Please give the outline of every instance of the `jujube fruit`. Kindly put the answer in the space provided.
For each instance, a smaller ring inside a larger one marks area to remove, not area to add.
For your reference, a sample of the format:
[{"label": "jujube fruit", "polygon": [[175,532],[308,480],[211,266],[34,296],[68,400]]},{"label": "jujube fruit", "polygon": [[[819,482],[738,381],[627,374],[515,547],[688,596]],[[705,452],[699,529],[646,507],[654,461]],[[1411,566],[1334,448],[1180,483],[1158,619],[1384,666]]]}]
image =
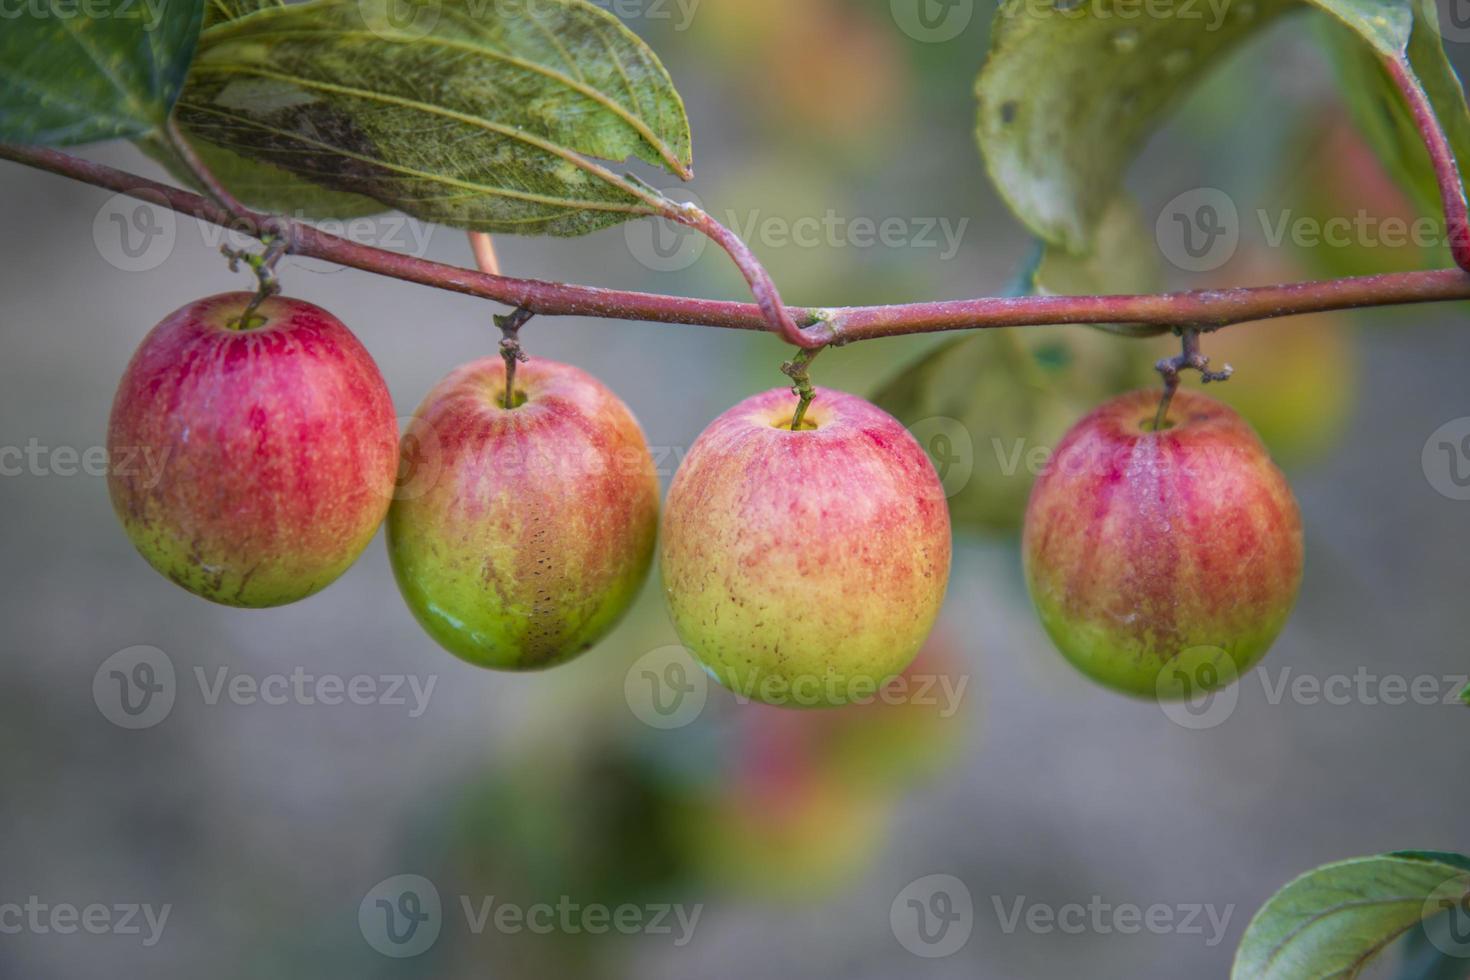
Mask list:
[{"label": "jujube fruit", "polygon": [[193,302],[168,316],[147,335],[127,368],[116,396],[109,425],[109,489],[115,509],[136,549],[160,572],[187,590],[215,602],[240,607],[272,607],[300,600],[330,585],[352,565],[373,537],[390,504],[396,466],[397,424],[389,391],[371,355],[337,318],[312,304],[279,297],[267,298],[245,324],[242,320],[253,294],[228,293]]},{"label": "jujube fruit", "polygon": [[627,407],[597,380],[575,367],[535,358],[517,370],[511,407],[505,407],[506,369],[501,358],[487,358],[456,369],[429,393],[404,439],[399,489],[387,522],[389,554],[400,589],[419,623],[446,649],[474,665],[505,670],[534,670],[562,664],[590,648],[621,619],[645,580],[652,561],[658,522],[658,486],[654,464],[641,430]]},{"label": "jujube fruit", "polygon": [[778,389],[746,399],[713,422],[694,444],[675,477],[667,501],[661,546],[663,584],[676,630],[687,647],[722,684],[751,699],[788,706],[833,706],[868,697],[909,665],[932,629],[946,591],[951,555],[950,523],[942,486],[922,448],[897,420],[855,395],[820,389],[800,431],[790,430],[797,399],[788,389]]},{"label": "jujube fruit", "polygon": [[1094,410],[1068,433],[1033,489],[1022,538],[1026,581],[1044,627],[1063,654],[1084,673],[1110,687],[1141,697],[1184,698],[1230,683],[1263,658],[1289,617],[1304,571],[1300,511],[1287,483],[1250,427],[1230,408],[1202,395],[1180,390],[1174,399],[1162,431],[1152,430],[1161,392],[1154,390],[1123,395]]}]

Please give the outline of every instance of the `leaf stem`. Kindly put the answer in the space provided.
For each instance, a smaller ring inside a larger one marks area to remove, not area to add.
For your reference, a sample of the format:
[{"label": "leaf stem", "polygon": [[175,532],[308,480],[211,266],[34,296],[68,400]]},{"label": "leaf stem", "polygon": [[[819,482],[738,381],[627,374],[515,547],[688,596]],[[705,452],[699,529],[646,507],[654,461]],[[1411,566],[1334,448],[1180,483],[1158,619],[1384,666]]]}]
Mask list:
[{"label": "leaf stem", "polygon": [[[1231,324],[1337,310],[1470,299],[1470,275],[1456,268],[1257,287],[1144,295],[995,297],[891,306],[818,309],[784,307],[781,313],[801,330],[804,350],[814,338],[828,337],[831,343],[945,331],[1056,324],[1147,323],[1169,327],[1215,329]],[[494,301],[543,316],[569,315],[771,332],[773,323],[762,305],[649,294],[490,275],[355,243],[297,222],[290,222],[290,252],[389,277]],[[203,196],[50,149],[0,143],[0,157],[154,204],[219,225],[240,227],[252,235],[268,234],[273,217],[248,211],[238,216]]]},{"label": "leaf stem", "polygon": [[1430,158],[1440,191],[1451,252],[1455,262],[1462,269],[1470,272],[1470,221],[1461,173],[1447,135],[1427,93],[1405,56],[1383,58],[1384,66],[1406,101]]}]

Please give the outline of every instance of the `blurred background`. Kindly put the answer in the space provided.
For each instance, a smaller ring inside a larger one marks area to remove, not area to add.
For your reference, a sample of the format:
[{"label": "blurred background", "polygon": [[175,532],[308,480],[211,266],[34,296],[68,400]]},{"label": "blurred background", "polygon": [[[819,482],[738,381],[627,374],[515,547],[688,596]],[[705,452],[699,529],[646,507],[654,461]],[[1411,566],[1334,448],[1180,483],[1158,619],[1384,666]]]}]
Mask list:
[{"label": "blurred background", "polygon": [[[191,299],[247,285],[218,255],[222,232],[9,163],[0,164],[0,606],[6,667],[0,711],[0,976],[710,977],[1223,977],[1250,916],[1282,883],[1323,862],[1406,847],[1470,851],[1470,791],[1457,768],[1470,717],[1455,698],[1470,679],[1462,590],[1470,575],[1470,332],[1457,305],[1239,326],[1204,343],[1239,374],[1220,394],[1246,412],[1292,477],[1305,517],[1309,569],[1297,614],[1263,666],[1201,714],[1132,701],[1090,685],[1051,649],[1024,596],[1014,530],[1031,478],[1026,460],[1109,393],[1145,383],[1168,346],[1078,329],[987,333],[931,361],[923,406],[892,382],[953,337],[876,341],[826,353],[813,377],[918,412],[962,523],[946,615],[916,669],[937,680],[928,697],[814,715],[750,706],[712,685],[668,715],[656,690],[679,656],[655,581],[611,638],[572,666],[533,677],[482,673],[435,647],[399,600],[380,542],[334,587],[301,605],[262,613],[211,607],[151,572],[114,521],[98,460],[115,383],[151,325]],[[952,3],[943,30],[918,29],[904,0],[634,0],[612,7],[661,54],[690,107],[700,202],[751,242],[793,304],[850,306],[1003,293],[1032,248],[989,186],[973,136],[973,79],[986,49],[990,6]],[[1174,287],[1257,283],[1447,264],[1442,253],[1356,231],[1335,245],[1269,233],[1283,221],[1417,216],[1350,125],[1309,23],[1281,22],[1191,95],[1138,161],[1129,184],[1150,227],[1178,195],[1215,188],[1240,206],[1239,247],[1204,272],[1163,264]],[[704,425],[747,394],[781,384],[782,345],[751,333],[565,318],[534,320],[522,336],[531,355],[578,363],[619,392],[642,422],[666,482]],[[441,375],[496,348],[490,304],[304,260],[285,261],[285,289],[341,316],[378,359],[404,417]],[[684,294],[743,298],[742,284],[719,252],[648,221],[578,240],[496,239],[508,274]],[[458,265],[472,261],[463,234],[389,216],[332,228],[360,240]],[[141,716],[119,711],[110,670],[147,662],[168,692]],[[103,905],[111,928],[9,928],[32,908],[42,925]],[[129,146],[88,148],[89,157],[161,179],[159,168]],[[323,704],[322,678],[361,692]]]}]

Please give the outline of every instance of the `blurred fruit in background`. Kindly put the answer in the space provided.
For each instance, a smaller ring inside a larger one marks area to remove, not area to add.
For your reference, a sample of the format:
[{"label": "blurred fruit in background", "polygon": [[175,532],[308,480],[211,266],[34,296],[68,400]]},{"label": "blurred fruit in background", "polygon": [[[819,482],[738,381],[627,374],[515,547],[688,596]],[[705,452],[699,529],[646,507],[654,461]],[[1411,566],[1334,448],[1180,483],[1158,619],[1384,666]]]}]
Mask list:
[{"label": "blurred fruit in background", "polygon": [[1266,220],[1272,235],[1284,219],[1307,233],[1283,242],[1312,276],[1331,277],[1361,276],[1450,265],[1448,251],[1437,243],[1443,240],[1442,220],[1420,214],[1409,197],[1389,175],[1371,146],[1343,111],[1331,108],[1305,133],[1296,149],[1297,165],[1282,172],[1292,176],[1279,194],[1279,205]]},{"label": "blurred fruit in background", "polygon": [[718,73],[748,101],[763,108],[759,120],[774,137],[829,147],[835,141],[851,149],[882,146],[886,130],[897,120],[905,103],[908,69],[897,41],[903,36],[873,12],[836,0],[744,0],[703,6],[687,33],[689,45],[717,61]]},{"label": "blurred fruit in background", "polygon": [[[711,683],[709,701],[698,719],[678,730],[660,731],[637,724],[622,701],[623,686],[599,671],[575,697],[559,696],[557,718],[572,710],[580,720],[575,736],[549,727],[525,733],[524,751],[500,755],[524,760],[465,780],[466,788],[450,804],[439,800],[427,818],[437,825],[439,876],[459,893],[504,895],[507,902],[570,894],[613,906],[622,902],[737,899],[817,900],[861,875],[882,852],[892,808],[902,794],[939,777],[959,755],[979,693],[970,667],[940,628],[905,674],[869,702],[831,711],[795,711],[739,701]],[[649,633],[655,624],[639,610],[632,632]],[[603,665],[618,673],[629,665],[612,656]],[[571,944],[563,952],[569,962],[581,958]],[[643,649],[637,639],[620,648]],[[650,637],[651,650],[664,642]]]},{"label": "blurred fruit in background", "polygon": [[919,435],[940,470],[956,527],[989,532],[1012,532],[1020,526],[1032,484],[1062,435],[1086,412],[1109,397],[1135,386],[1139,364],[1148,362],[1148,345],[1083,326],[983,331],[946,344],[902,371],[878,391],[873,400]]}]

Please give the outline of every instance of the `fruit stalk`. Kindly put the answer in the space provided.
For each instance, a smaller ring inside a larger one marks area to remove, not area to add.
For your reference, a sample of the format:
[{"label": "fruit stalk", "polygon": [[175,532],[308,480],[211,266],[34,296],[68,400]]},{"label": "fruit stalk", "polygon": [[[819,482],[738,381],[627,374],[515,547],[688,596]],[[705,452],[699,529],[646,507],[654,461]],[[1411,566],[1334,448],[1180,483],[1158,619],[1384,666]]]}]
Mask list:
[{"label": "fruit stalk", "polygon": [[[1232,324],[1338,310],[1470,300],[1470,275],[1456,268],[1245,288],[1138,295],[991,297],[977,299],[888,306],[817,309],[785,307],[786,314],[804,330],[824,321],[834,343],[931,332],[1064,324],[1131,323],[1218,328]],[[763,310],[755,304],[658,295],[490,275],[366,246],[295,223],[292,253],[431,287],[487,299],[547,316],[567,315],[767,331],[771,326]],[[258,235],[268,233],[272,217],[249,211],[238,219],[205,197],[50,149],[0,144],[0,157],[152,203],[203,220]]]}]

